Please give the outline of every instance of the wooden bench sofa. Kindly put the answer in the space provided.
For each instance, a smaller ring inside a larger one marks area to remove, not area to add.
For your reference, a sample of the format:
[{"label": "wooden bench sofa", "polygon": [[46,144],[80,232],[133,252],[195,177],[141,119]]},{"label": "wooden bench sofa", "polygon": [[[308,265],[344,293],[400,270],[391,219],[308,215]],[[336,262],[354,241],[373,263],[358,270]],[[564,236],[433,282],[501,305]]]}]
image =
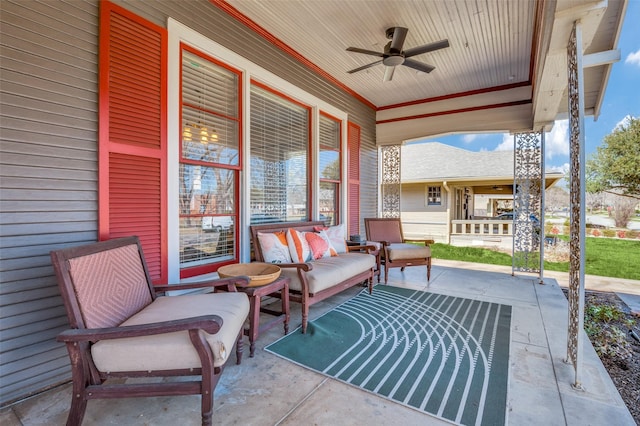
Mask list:
[{"label": "wooden bench sofa", "polygon": [[[282,269],[282,275],[291,278],[289,300],[300,303],[302,308],[302,333],[306,332],[310,306],[357,284],[367,281],[370,294],[373,288],[373,277],[376,264],[376,257],[369,253],[376,249],[372,246],[345,246],[346,252],[341,252],[336,255],[298,263],[277,263]],[[257,225],[250,226],[254,250],[255,261],[265,262],[265,257],[259,239],[259,234],[274,233],[285,233],[291,229],[301,232],[314,232],[320,227],[324,227],[324,222],[319,221],[293,222]]]}]

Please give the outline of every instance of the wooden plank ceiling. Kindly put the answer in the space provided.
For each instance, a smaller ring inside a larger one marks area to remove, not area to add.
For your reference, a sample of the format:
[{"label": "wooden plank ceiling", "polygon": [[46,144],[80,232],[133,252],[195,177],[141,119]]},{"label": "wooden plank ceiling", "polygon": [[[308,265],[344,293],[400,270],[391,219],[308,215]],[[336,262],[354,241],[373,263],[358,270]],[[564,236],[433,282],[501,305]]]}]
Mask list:
[{"label": "wooden plank ceiling", "polygon": [[[520,82],[528,82],[533,30],[534,1],[487,0],[480,2],[460,0],[436,1],[355,1],[334,0],[312,1],[295,0],[279,1],[249,1],[229,0],[230,4],[305,57],[378,107],[410,101]],[[346,72],[379,59],[379,58],[345,50],[350,46],[381,52],[388,41],[385,36],[385,29],[399,25],[408,28],[404,50],[448,38],[451,47],[417,56],[413,59],[436,66],[435,70],[428,74],[402,66],[396,68],[392,81],[383,83],[384,65],[380,65],[352,74]]]},{"label": "wooden plank ceiling", "polygon": [[[584,49],[589,49],[592,43],[604,49],[615,49],[627,0],[600,2],[588,0],[431,0],[427,1],[409,0],[227,0],[224,4],[229,5],[255,25],[320,69],[334,81],[356,93],[378,111],[378,143],[394,143],[419,137],[452,132],[513,131],[551,126],[559,114],[566,110],[566,63],[558,55],[557,43],[564,43],[565,57],[568,32],[574,20],[583,18],[587,32]],[[403,50],[447,39],[451,47],[415,56],[411,58],[436,67],[430,74],[397,65],[392,81],[382,82],[386,66],[379,64],[351,75],[348,71],[376,61],[381,58],[345,50],[350,46],[381,52],[388,41],[384,32],[395,25],[408,28]],[[609,73],[605,67],[589,72],[587,109],[592,112],[597,110]]]}]

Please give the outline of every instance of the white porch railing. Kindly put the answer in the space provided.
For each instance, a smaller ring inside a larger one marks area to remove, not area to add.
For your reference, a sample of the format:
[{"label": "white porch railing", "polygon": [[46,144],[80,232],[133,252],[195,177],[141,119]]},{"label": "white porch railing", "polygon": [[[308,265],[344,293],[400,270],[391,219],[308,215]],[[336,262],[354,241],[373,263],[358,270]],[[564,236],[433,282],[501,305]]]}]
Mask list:
[{"label": "white porch railing", "polygon": [[513,236],[513,221],[509,220],[506,221],[502,220],[475,219],[473,220],[451,220],[451,235],[496,236]]}]

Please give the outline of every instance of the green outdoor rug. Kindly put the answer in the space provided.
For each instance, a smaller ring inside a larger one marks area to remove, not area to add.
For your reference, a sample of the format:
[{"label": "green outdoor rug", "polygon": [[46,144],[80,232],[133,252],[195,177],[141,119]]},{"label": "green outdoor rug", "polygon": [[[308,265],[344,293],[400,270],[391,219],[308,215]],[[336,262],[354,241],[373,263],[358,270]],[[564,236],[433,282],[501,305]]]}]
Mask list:
[{"label": "green outdoor rug", "polygon": [[403,404],[463,425],[505,425],[509,360],[511,306],[473,300],[407,289],[378,285],[371,296],[365,291],[308,324],[307,334],[302,335],[300,329],[267,346],[266,350],[300,365]]}]

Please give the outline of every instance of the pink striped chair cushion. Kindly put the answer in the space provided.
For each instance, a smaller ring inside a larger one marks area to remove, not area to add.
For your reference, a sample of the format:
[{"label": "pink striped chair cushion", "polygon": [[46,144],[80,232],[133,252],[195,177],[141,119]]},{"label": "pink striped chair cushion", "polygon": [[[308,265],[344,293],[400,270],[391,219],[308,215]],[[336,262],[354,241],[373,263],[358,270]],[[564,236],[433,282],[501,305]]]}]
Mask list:
[{"label": "pink striped chair cushion", "polygon": [[152,300],[138,250],[136,244],[122,247],[69,260],[70,274],[73,281],[78,300],[86,328],[96,328],[117,326],[149,304]]}]

